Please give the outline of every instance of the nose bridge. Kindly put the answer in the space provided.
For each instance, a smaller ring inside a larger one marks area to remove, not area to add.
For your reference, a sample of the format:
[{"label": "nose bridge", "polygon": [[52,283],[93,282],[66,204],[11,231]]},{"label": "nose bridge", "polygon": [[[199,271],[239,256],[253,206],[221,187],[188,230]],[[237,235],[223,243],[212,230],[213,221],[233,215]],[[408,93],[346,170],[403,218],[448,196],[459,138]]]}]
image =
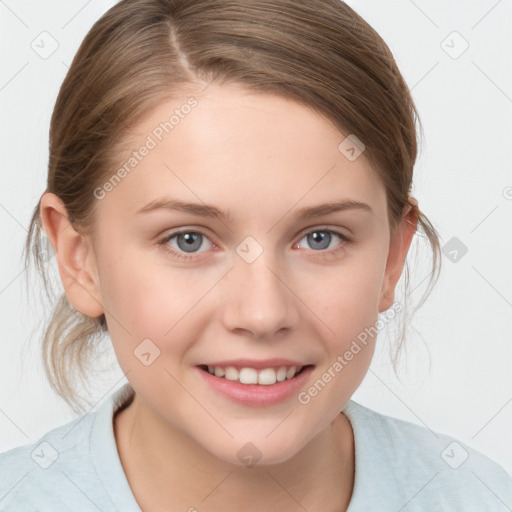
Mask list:
[{"label": "nose bridge", "polygon": [[236,248],[237,253],[233,270],[230,274],[230,289],[227,293],[224,314],[224,321],[227,328],[231,330],[242,329],[250,332],[255,336],[260,338],[273,335],[282,329],[293,327],[299,319],[295,298],[285,284],[286,280],[279,274],[280,262],[272,249],[265,249],[255,240],[249,237]]}]

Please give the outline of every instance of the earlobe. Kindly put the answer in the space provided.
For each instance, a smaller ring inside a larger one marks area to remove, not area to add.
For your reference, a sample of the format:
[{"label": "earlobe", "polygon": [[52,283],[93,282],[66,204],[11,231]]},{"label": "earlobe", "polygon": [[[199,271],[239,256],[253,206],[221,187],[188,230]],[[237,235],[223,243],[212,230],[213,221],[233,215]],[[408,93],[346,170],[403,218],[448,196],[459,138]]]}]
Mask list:
[{"label": "earlobe", "polygon": [[57,195],[46,191],[41,198],[40,205],[41,220],[46,234],[54,248],[60,276],[68,299],[75,309],[90,317],[97,317],[104,313],[98,282],[98,275],[94,251],[89,237],[76,231],[70,221],[65,205]]},{"label": "earlobe", "polygon": [[396,286],[401,276],[407,254],[414,235],[417,229],[418,215],[417,201],[413,198],[409,198],[409,204],[406,204],[402,218],[391,237],[388,256],[382,288],[378,311],[380,313],[390,308],[394,302]]}]

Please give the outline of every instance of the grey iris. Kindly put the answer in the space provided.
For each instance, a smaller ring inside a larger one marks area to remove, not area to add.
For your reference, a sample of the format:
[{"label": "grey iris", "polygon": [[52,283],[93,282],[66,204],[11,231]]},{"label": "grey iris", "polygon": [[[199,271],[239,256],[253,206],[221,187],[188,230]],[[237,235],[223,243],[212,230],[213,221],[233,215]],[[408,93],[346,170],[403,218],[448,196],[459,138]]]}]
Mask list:
[{"label": "grey iris", "polygon": [[[201,247],[202,239],[202,235],[198,233],[181,233],[177,235],[177,244],[181,250],[188,252],[193,252]],[[181,241],[185,241],[182,244]]]},{"label": "grey iris", "polygon": [[[332,236],[330,232],[324,231],[316,231],[308,234],[308,242],[313,249],[318,250],[324,249],[328,247],[331,241]],[[320,246],[315,247],[314,243],[320,243]]]}]

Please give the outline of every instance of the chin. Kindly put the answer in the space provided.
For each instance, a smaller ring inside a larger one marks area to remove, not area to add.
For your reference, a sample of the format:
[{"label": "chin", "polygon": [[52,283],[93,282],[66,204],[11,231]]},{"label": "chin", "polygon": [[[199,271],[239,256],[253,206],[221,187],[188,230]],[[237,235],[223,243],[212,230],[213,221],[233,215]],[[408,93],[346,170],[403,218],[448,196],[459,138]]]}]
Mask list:
[{"label": "chin", "polygon": [[231,439],[226,445],[220,446],[204,446],[210,453],[214,457],[228,464],[241,467],[251,468],[265,466],[269,466],[284,463],[294,457],[300,449],[298,446],[285,445],[285,439],[279,439],[277,438],[270,443],[269,440],[253,441],[239,441]]}]

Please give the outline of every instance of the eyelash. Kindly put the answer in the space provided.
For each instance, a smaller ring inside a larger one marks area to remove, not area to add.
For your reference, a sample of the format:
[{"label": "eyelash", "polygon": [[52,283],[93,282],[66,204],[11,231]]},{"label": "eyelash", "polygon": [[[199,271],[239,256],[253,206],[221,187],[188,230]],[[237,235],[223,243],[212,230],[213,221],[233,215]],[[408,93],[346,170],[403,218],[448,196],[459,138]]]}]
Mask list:
[{"label": "eyelash", "polygon": [[[185,233],[191,233],[198,234],[208,239],[209,239],[208,235],[199,230],[191,229],[183,229],[171,233],[158,241],[158,245],[163,247],[164,250],[172,255],[172,256],[184,261],[190,261],[197,258],[196,253],[187,254],[176,250],[167,245],[169,241],[175,237]],[[333,249],[327,250],[323,250],[313,251],[325,257],[333,256],[340,250],[344,249],[345,245],[351,241],[349,237],[338,231],[324,227],[320,227],[301,232],[299,242],[306,236],[315,232],[322,232],[332,234],[337,236],[343,241]],[[217,246],[210,241],[215,247]]]}]

